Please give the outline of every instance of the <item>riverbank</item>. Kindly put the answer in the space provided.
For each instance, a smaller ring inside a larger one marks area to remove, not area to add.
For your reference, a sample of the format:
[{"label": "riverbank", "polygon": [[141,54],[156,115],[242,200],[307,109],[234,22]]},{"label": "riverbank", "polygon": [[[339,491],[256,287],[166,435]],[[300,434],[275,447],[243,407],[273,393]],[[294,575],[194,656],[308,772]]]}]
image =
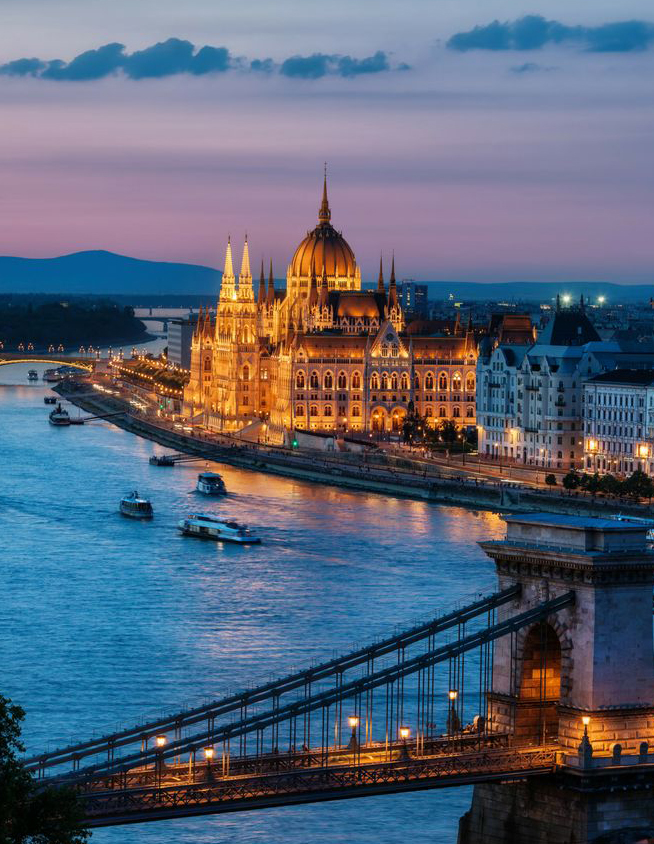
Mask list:
[{"label": "riverbank", "polygon": [[497,482],[461,477],[447,477],[438,466],[425,461],[378,452],[370,454],[312,452],[246,443],[224,436],[183,432],[166,422],[135,413],[125,399],[94,392],[88,384],[62,383],[55,390],[74,405],[94,415],[123,413],[108,420],[112,424],[167,448],[204,459],[237,467],[306,481],[393,496],[424,500],[440,504],[458,505],[495,511],[518,512],[547,512],[572,515],[606,516],[617,513],[654,517],[654,507],[629,502],[598,499],[573,493],[534,489],[509,482]]}]

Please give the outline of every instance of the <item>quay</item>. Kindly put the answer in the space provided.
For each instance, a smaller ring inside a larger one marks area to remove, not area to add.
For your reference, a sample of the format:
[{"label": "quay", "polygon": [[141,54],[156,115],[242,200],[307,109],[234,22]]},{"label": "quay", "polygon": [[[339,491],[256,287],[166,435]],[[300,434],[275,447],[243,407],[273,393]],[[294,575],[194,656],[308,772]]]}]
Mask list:
[{"label": "quay", "polygon": [[546,512],[568,515],[608,516],[616,512],[654,518],[654,507],[633,502],[598,499],[581,495],[535,488],[509,481],[491,481],[443,471],[443,467],[428,461],[380,452],[367,454],[353,453],[315,452],[244,442],[233,437],[182,432],[163,420],[150,419],[136,412],[124,398],[93,392],[86,383],[62,382],[54,389],[65,399],[84,410],[98,416],[103,415],[114,425],[170,449],[202,459],[250,470],[350,489],[429,501],[435,503],[517,513]]}]

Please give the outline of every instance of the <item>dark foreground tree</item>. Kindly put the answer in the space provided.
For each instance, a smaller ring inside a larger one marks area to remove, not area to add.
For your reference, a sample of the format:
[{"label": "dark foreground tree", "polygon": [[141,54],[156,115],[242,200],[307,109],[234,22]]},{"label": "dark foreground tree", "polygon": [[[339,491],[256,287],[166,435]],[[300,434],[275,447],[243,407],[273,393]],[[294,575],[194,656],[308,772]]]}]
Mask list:
[{"label": "dark foreground tree", "polygon": [[30,773],[25,770],[18,759],[18,754],[24,750],[20,737],[24,711],[5,697],[0,696],[0,844],[83,844],[91,834],[82,827],[83,811],[75,793],[68,789],[40,788]]},{"label": "dark foreground tree", "polygon": [[556,476],[552,473],[546,475],[545,479],[545,483],[549,486],[556,486],[557,482]]}]

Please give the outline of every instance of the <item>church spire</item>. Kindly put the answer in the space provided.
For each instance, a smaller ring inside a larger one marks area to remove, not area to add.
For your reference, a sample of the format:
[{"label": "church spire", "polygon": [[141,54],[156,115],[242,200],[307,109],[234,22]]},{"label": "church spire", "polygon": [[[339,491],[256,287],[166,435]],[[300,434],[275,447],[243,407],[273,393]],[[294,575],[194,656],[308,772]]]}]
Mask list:
[{"label": "church spire", "polygon": [[330,224],[331,212],[329,206],[327,190],[327,166],[325,162],[324,169],[324,176],[322,202],[319,212],[319,224]]},{"label": "church spire", "polygon": [[267,301],[267,305],[272,306],[275,300],[275,293],[273,272],[272,259],[270,259],[269,277],[268,282]]},{"label": "church spire", "polygon": [[380,254],[380,263],[378,280],[377,291],[379,293],[385,294],[385,288],[383,274],[383,268],[382,257]]},{"label": "church spire", "polygon": [[325,263],[323,254],[323,260],[322,277],[320,293],[320,308],[327,306],[329,302],[329,293],[328,280],[327,276]]},{"label": "church spire", "polygon": [[247,235],[246,233],[241,265],[238,282],[238,295],[240,300],[252,301],[254,297],[252,282],[252,277],[250,268],[249,249]]},{"label": "church spire", "polygon": [[395,274],[394,255],[393,253],[389,288],[388,303],[389,312],[392,307],[397,307],[398,303],[396,280]]},{"label": "church spire", "polygon": [[264,263],[262,258],[261,262],[260,277],[259,282],[257,303],[259,307],[262,307],[265,301],[265,294],[266,284],[264,270]]},{"label": "church spire", "polygon": [[312,267],[310,288],[309,299],[309,307],[312,308],[317,304],[318,300],[317,280],[315,266],[315,255],[312,260]]},{"label": "church spire", "polygon": [[233,268],[231,242],[231,238],[228,236],[225,260],[220,293],[220,301],[230,300],[235,298],[235,280]]},{"label": "church spire", "polygon": [[248,238],[246,232],[245,237],[244,248],[243,252],[240,272],[239,277],[244,278],[251,277],[250,263],[249,256]]}]

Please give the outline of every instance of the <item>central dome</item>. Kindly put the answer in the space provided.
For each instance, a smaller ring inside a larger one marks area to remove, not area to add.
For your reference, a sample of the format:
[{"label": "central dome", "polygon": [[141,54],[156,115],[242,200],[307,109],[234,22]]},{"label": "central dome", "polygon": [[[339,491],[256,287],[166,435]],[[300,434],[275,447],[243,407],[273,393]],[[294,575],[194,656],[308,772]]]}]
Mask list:
[{"label": "central dome", "polygon": [[319,213],[319,224],[303,240],[297,248],[290,265],[290,276],[295,277],[310,278],[315,268],[316,276],[320,278],[324,266],[327,277],[354,277],[356,273],[356,261],[353,251],[342,235],[334,229],[330,222],[331,216],[327,196],[326,178],[325,178],[322,203]]}]

